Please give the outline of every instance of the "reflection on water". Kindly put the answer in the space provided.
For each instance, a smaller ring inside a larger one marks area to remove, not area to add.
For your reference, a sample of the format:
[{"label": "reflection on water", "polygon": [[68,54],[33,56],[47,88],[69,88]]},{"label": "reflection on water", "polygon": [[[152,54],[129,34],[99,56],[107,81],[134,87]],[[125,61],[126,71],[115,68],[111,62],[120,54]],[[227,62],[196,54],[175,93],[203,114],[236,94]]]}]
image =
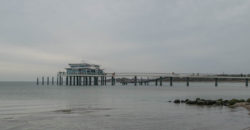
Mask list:
[{"label": "reflection on water", "polygon": [[46,129],[55,130],[100,130],[125,130],[129,129],[134,130],[164,130],[168,129],[187,130],[198,130],[202,129],[209,130],[238,130],[249,129],[250,116],[248,111],[243,108],[214,107],[185,105],[186,104],[174,104],[167,101],[177,99],[195,98],[197,97],[209,99],[215,99],[222,98],[226,99],[237,98],[250,98],[250,88],[244,87],[244,83],[219,83],[218,88],[214,87],[214,83],[210,82],[206,83],[190,83],[190,87],[186,87],[184,83],[176,83],[171,88],[167,82],[162,87],[148,86],[105,86],[91,87],[37,86],[32,83],[24,82],[0,82],[0,130],[24,130],[31,129],[42,130]]}]

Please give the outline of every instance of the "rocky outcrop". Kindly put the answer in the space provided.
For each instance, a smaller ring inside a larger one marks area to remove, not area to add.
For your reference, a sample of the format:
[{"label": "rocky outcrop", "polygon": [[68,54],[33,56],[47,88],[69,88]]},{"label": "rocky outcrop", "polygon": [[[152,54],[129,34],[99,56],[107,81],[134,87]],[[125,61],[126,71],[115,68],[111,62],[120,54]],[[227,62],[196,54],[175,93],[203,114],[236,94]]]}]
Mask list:
[{"label": "rocky outcrop", "polygon": [[221,106],[238,107],[243,107],[249,110],[250,112],[250,98],[246,100],[242,99],[237,99],[225,100],[221,99],[215,100],[209,100],[197,98],[195,100],[191,100],[189,99],[183,100],[177,99],[173,101],[175,104],[186,103],[184,104],[195,105],[204,105],[210,106],[212,105],[217,106]]}]

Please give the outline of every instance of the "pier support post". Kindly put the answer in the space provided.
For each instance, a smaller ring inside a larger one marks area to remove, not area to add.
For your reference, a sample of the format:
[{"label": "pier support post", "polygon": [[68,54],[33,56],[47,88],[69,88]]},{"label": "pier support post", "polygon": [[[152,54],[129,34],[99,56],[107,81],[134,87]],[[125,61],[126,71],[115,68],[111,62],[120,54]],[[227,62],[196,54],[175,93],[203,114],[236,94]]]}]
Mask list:
[{"label": "pier support post", "polygon": [[77,86],[81,85],[80,84],[80,76],[77,76]]},{"label": "pier support post", "polygon": [[68,76],[66,76],[66,84],[68,87]]},{"label": "pier support post", "polygon": [[58,83],[60,87],[61,84],[61,76],[58,77]]},{"label": "pier support post", "polygon": [[189,77],[187,77],[186,80],[187,84],[186,82],[187,88],[189,85]]},{"label": "pier support post", "polygon": [[69,84],[71,87],[72,83],[72,76],[69,76]]},{"label": "pier support post", "polygon": [[73,85],[75,86],[76,85],[75,82],[76,76],[73,76]]},{"label": "pier support post", "polygon": [[155,86],[158,86],[158,80],[156,78],[155,82]]},{"label": "pier support post", "polygon": [[173,77],[170,77],[170,86],[173,86]]},{"label": "pier support post", "polygon": [[215,87],[219,86],[218,85],[218,78],[215,78]]},{"label": "pier support post", "polygon": [[44,85],[44,77],[42,77],[42,85]]},{"label": "pier support post", "polygon": [[83,86],[87,86],[86,81],[86,76],[81,77],[83,78],[82,81],[83,83],[82,84]]},{"label": "pier support post", "polygon": [[96,84],[98,87],[98,80],[99,80],[97,75],[96,80]]},{"label": "pier support post", "polygon": [[56,79],[57,82],[57,86],[58,84],[58,77],[57,75],[57,81]]},{"label": "pier support post", "polygon": [[245,86],[248,87],[248,79],[245,79]]},{"label": "pier support post", "polygon": [[54,77],[52,77],[52,85],[54,85]]},{"label": "pier support post", "polygon": [[79,76],[76,76],[76,86],[80,85],[79,84]]},{"label": "pier support post", "polygon": [[84,77],[82,78],[84,78],[84,82],[85,86],[88,86],[88,77],[86,76]]},{"label": "pier support post", "polygon": [[136,87],[137,83],[137,76],[135,76],[134,79],[134,84]]},{"label": "pier support post", "polygon": [[93,77],[89,76],[89,86],[93,85],[92,84],[92,80],[91,82],[92,78]]},{"label": "pier support post", "polygon": [[112,76],[111,79],[111,85],[114,86],[115,84],[114,79],[115,81],[114,76]]},{"label": "pier support post", "polygon": [[61,75],[61,85],[63,85],[63,81],[64,83],[63,78],[63,77]]},{"label": "pier support post", "polygon": [[83,85],[82,84],[82,76],[79,76],[79,86]]},{"label": "pier support post", "polygon": [[49,77],[47,77],[47,85],[49,85]]},{"label": "pier support post", "polygon": [[106,87],[106,82],[107,78],[105,75],[104,80],[104,84]]},{"label": "pier support post", "polygon": [[161,76],[160,78],[160,86],[162,86],[162,80],[163,80]]},{"label": "pier support post", "polygon": [[101,78],[100,81],[101,79],[100,83],[102,87],[103,83],[103,76],[99,77]]},{"label": "pier support post", "polygon": [[58,76],[58,84],[60,87],[61,83],[61,76]]},{"label": "pier support post", "polygon": [[101,76],[103,77],[103,85],[105,85],[105,76]]},{"label": "pier support post", "polygon": [[37,76],[37,85],[39,85],[39,78]]},{"label": "pier support post", "polygon": [[94,77],[94,86],[98,85],[97,84],[96,81],[97,83],[96,78],[97,77]]},{"label": "pier support post", "polygon": [[141,80],[140,83],[142,87],[143,84],[143,78],[141,76]]},{"label": "pier support post", "polygon": [[76,80],[75,83],[76,81],[75,85],[78,86],[79,84],[79,76],[76,76]]},{"label": "pier support post", "polygon": [[61,84],[61,76],[57,77],[59,78],[58,81],[59,87]]}]

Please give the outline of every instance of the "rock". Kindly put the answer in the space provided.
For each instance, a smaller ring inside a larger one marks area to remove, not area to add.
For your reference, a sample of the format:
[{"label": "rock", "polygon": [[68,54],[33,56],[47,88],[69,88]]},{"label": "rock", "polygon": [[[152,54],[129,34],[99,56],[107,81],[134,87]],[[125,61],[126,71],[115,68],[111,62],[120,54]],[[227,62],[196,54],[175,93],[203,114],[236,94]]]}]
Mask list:
[{"label": "rock", "polygon": [[[222,106],[222,105],[230,107],[243,107],[249,110],[250,110],[250,98],[246,99],[248,100],[240,99],[224,100],[223,99],[213,100],[208,100],[197,98],[194,100],[185,99],[187,100],[181,100],[177,99],[173,101],[173,102],[177,104],[184,103],[191,105],[211,105]],[[171,102],[170,100],[169,102]]]},{"label": "rock", "polygon": [[224,100],[223,103],[224,106],[228,106],[229,105],[229,101],[228,100]]},{"label": "rock", "polygon": [[197,103],[197,105],[205,105],[206,103],[206,101],[202,100],[198,100]]},{"label": "rock", "polygon": [[223,105],[223,102],[218,100],[217,100],[215,104],[218,105]]},{"label": "rock", "polygon": [[202,100],[200,98],[196,98],[196,101]]},{"label": "rock", "polygon": [[247,102],[250,103],[250,98],[249,99],[248,97]]},{"label": "rock", "polygon": [[228,105],[233,105],[239,102],[239,100],[237,99],[233,99],[228,102],[230,104]]},{"label": "rock", "polygon": [[223,102],[223,99],[219,99],[216,101]]},{"label": "rock", "polygon": [[216,102],[217,101],[211,100],[207,100],[206,103],[206,105],[214,105]]},{"label": "rock", "polygon": [[241,99],[237,102],[245,102],[245,100],[243,99]]},{"label": "rock", "polygon": [[188,104],[196,104],[196,101],[193,101],[189,100],[185,103]]},{"label": "rock", "polygon": [[173,103],[177,103],[176,104],[181,102],[179,101],[181,100],[177,99],[173,101],[175,102]]}]

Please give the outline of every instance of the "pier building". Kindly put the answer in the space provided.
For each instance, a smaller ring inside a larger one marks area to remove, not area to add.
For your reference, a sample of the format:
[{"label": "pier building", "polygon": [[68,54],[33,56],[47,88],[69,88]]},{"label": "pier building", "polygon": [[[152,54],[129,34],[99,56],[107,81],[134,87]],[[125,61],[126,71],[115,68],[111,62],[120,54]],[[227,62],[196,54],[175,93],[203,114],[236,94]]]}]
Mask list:
[{"label": "pier building", "polygon": [[72,63],[68,65],[71,67],[67,68],[66,69],[66,73],[70,75],[73,74],[77,74],[92,75],[104,75],[104,73],[103,69],[100,69],[100,65],[93,64],[83,63]]},{"label": "pier building", "polygon": [[[100,65],[85,63],[70,63],[68,68],[67,69],[66,67],[64,72],[58,72],[57,77],[57,83],[58,85],[62,85],[64,83],[67,85],[72,86],[70,85],[77,86],[83,85],[86,86],[95,85],[99,85],[99,83],[102,85],[106,85],[106,74],[103,69],[100,68]],[[65,79],[66,81],[63,80]]]}]

